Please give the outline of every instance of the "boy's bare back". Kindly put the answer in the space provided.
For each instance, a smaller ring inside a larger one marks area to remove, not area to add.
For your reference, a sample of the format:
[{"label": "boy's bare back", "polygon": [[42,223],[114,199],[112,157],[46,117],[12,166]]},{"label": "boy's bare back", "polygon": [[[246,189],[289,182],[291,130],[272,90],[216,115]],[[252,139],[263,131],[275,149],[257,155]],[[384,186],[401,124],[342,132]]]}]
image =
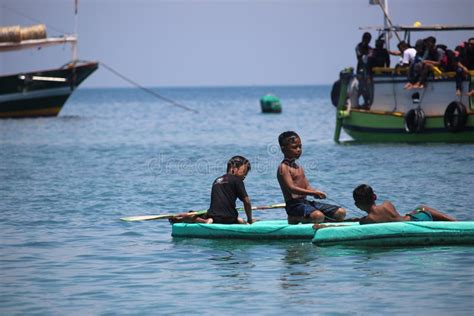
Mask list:
[{"label": "boy's bare back", "polygon": [[368,213],[368,215],[360,219],[361,224],[376,223],[387,222],[406,221],[406,219],[397,212],[393,204],[389,201],[385,201],[378,205],[373,205]]}]

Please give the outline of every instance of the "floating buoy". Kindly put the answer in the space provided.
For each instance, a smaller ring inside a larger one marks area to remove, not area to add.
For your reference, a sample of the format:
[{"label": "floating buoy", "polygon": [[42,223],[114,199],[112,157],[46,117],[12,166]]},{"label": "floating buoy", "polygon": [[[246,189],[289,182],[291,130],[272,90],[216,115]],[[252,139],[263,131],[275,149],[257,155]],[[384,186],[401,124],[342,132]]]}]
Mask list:
[{"label": "floating buoy", "polygon": [[273,95],[269,94],[267,94],[260,99],[260,103],[261,107],[263,113],[281,113],[282,109],[281,103],[279,98]]}]

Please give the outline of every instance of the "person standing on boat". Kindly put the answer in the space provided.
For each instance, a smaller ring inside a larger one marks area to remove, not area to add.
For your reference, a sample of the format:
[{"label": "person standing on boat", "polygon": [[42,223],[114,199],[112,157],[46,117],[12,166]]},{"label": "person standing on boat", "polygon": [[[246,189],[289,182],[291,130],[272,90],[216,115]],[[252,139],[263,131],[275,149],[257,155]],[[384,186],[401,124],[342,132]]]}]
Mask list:
[{"label": "person standing on boat", "polygon": [[[247,193],[243,182],[251,168],[250,162],[244,156],[234,156],[227,162],[227,173],[217,178],[213,183],[211,193],[211,200],[210,207],[207,212],[207,217],[212,219],[213,223],[228,224],[253,224],[252,213],[252,209],[250,199]],[[243,202],[247,218],[247,222],[238,216],[238,212],[236,209],[236,202],[237,198]]]},{"label": "person standing on boat", "polygon": [[369,45],[372,37],[370,33],[369,32],[365,32],[362,37],[362,39],[360,43],[355,48],[357,60],[357,73],[364,72],[368,71],[368,60],[372,53],[373,48]]},{"label": "person standing on boat", "polygon": [[367,213],[368,215],[361,218],[350,219],[353,221],[357,220],[361,224],[363,224],[409,221],[457,221],[454,218],[432,208],[424,205],[420,206],[413,211],[403,216],[398,213],[393,204],[389,201],[384,201],[381,205],[376,205],[375,202],[377,198],[373,190],[369,185],[361,184],[354,189],[353,196],[356,206]]},{"label": "person standing on boat", "polygon": [[301,140],[297,133],[290,130],[279,135],[278,139],[281,150],[284,155],[284,160],[280,163],[277,173],[277,178],[286,203],[286,209],[289,224],[308,223],[319,223],[325,221],[341,221],[345,218],[346,211],[339,206],[307,200],[305,196],[312,196],[316,198],[322,199],[326,198],[326,194],[311,187],[305,175],[303,167],[297,164],[296,160],[302,155],[302,147]]},{"label": "person standing on boat", "polygon": [[372,77],[371,66],[370,64],[373,57],[373,48],[369,45],[372,38],[370,32],[365,32],[362,37],[362,40],[355,48],[357,60],[357,69],[356,73],[358,82],[358,97],[362,96],[363,100],[362,104],[357,105],[362,108],[369,109],[371,105],[373,100]]}]

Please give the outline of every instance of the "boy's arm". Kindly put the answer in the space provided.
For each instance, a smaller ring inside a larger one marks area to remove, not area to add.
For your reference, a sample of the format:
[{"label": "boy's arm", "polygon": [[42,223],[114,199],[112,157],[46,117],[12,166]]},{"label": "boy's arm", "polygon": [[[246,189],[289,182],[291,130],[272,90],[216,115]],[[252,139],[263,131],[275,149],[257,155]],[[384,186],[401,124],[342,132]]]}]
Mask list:
[{"label": "boy's arm", "polygon": [[253,222],[252,213],[252,209],[250,199],[247,195],[242,201],[243,202],[244,208],[247,218],[247,222],[250,224],[254,223]]},{"label": "boy's arm", "polygon": [[238,180],[235,184],[236,184],[236,194],[239,199],[243,202],[244,208],[247,218],[248,223],[251,224],[253,221],[252,216],[252,212],[250,199],[246,191],[245,186],[242,180]]},{"label": "boy's arm", "polygon": [[306,189],[312,191],[316,193],[316,192],[319,194],[315,195],[317,194],[312,195],[317,198],[323,199],[326,198],[326,194],[323,192],[319,190],[314,189],[309,183],[309,182],[306,176],[305,175],[304,170],[301,166],[302,170],[302,173],[304,177],[304,180]]},{"label": "boy's arm", "polygon": [[399,51],[389,51],[387,52],[391,55],[397,56],[401,56],[403,54]]},{"label": "boy's arm", "polygon": [[296,185],[293,180],[291,176],[289,166],[285,164],[281,164],[279,170],[283,184],[292,194],[303,195],[308,195],[317,197],[321,198],[325,198],[325,194],[322,192],[314,189],[309,186],[309,183],[304,175],[304,170],[303,173],[305,183],[305,187],[303,188]]},{"label": "boy's arm", "polygon": [[376,222],[372,220],[369,216],[365,216],[359,219],[359,221],[360,225],[369,224],[376,223]]}]

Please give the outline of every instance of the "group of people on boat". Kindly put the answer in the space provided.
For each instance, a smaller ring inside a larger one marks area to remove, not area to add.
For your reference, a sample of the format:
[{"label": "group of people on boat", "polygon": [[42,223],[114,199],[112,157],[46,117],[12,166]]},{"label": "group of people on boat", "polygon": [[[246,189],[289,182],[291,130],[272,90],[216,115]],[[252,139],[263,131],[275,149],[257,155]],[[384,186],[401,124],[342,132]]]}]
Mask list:
[{"label": "group of people on boat", "polygon": [[[422,205],[404,216],[399,214],[391,202],[386,201],[379,205],[375,204],[376,196],[371,187],[367,185],[360,185],[354,189],[353,195],[356,206],[368,214],[360,218],[345,219],[347,210],[340,206],[307,199],[308,195],[318,199],[326,199],[327,195],[323,191],[315,189],[310,185],[303,168],[297,161],[302,154],[302,144],[301,139],[295,131],[287,131],[280,134],[278,138],[279,145],[284,157],[277,170],[277,177],[285,202],[285,208],[289,224],[308,223],[314,223],[317,229],[320,222],[358,221],[362,224],[403,221],[455,221],[455,219],[432,208]],[[234,156],[228,161],[226,174],[215,179],[212,185],[210,206],[206,214],[186,213],[179,214],[170,219],[171,223],[181,222],[210,224],[214,223],[225,224],[251,224],[255,221],[252,216],[252,208],[250,199],[245,188],[244,181],[251,168],[251,162],[243,156]],[[240,217],[236,208],[236,199],[242,201],[247,218],[247,221]]]},{"label": "group of people on boat", "polygon": [[[375,48],[370,47],[370,42],[372,37],[369,32],[365,32],[360,43],[358,43],[355,50],[357,59],[357,74],[363,76],[371,76],[375,67],[390,68],[390,55],[400,56],[400,62],[396,64],[395,71],[405,70],[408,74],[408,81],[405,86],[405,89],[424,89],[430,74],[440,75],[447,72],[454,72],[456,83],[456,95],[460,96],[462,92],[463,88],[462,84],[463,80],[470,79],[470,71],[474,70],[474,37],[469,38],[468,41],[464,41],[453,50],[449,49],[445,44],[437,44],[436,38],[432,36],[416,41],[415,47],[411,47],[406,41],[400,41],[397,46],[399,51],[390,51],[385,48],[384,33],[375,41]],[[467,92],[467,96],[474,96],[474,88]]]}]

